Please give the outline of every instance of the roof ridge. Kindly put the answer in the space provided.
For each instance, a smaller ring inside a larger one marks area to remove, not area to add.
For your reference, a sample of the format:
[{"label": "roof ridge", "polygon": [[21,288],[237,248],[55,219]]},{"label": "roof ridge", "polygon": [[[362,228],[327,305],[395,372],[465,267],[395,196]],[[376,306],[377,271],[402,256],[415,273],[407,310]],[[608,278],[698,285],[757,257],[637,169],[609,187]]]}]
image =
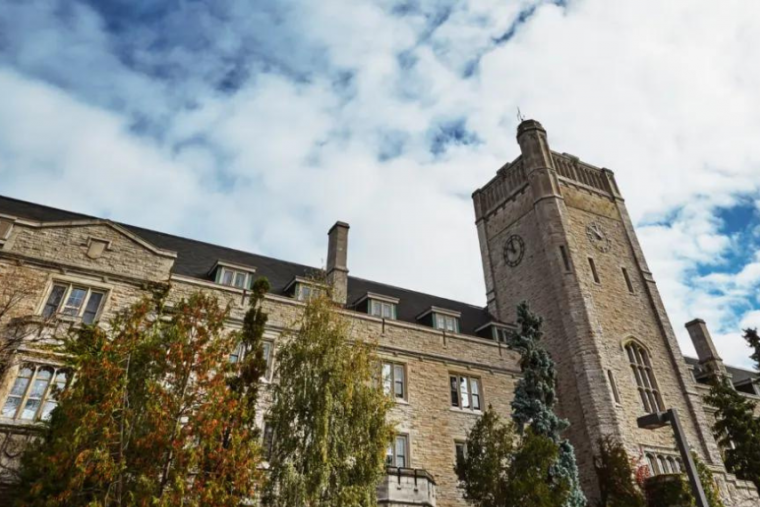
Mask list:
[{"label": "roof ridge", "polygon": [[376,281],[354,276],[349,276],[349,279],[371,283],[376,285],[380,285],[405,292],[409,292],[433,298],[444,300],[463,305],[479,310],[485,310],[486,308],[478,305],[441,296],[438,296],[412,289],[409,289],[386,283]]},{"label": "roof ridge", "polygon": [[[177,240],[203,245],[227,251],[251,256],[288,265],[296,268],[318,270],[322,268],[312,266],[261,254],[221,245],[207,241],[182,236],[175,234],[159,231],[136,225],[132,225],[121,221],[111,220],[115,223],[124,227],[139,235],[143,232]],[[485,311],[485,307],[446,297],[434,295],[429,293],[355,276],[349,276],[350,279],[365,282],[427,297],[442,300],[469,307],[476,310]],[[70,214],[78,217],[92,219],[102,219],[94,216],[36,203],[2,195],[0,198],[19,203],[52,211]],[[151,240],[141,236],[146,242]]]}]

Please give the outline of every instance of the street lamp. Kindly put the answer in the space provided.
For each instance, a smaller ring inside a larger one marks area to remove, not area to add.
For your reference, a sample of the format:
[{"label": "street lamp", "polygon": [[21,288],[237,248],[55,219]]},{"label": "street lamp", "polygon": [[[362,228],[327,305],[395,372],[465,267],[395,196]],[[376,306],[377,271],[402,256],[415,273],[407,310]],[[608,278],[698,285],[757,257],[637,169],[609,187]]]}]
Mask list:
[{"label": "street lamp", "polygon": [[653,430],[670,424],[673,430],[675,438],[677,444],[687,472],[692,491],[697,503],[697,507],[709,507],[702,485],[685,436],[676,409],[672,408],[664,412],[658,412],[646,415],[637,419],[637,423],[640,428]]}]

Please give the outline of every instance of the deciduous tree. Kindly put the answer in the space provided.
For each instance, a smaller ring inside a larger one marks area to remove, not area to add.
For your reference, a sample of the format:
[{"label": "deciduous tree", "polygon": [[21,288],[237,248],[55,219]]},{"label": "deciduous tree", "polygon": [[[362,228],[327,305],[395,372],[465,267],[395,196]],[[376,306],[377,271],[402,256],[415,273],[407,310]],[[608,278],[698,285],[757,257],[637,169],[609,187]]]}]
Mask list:
[{"label": "deciduous tree", "polygon": [[[266,317],[260,307],[268,283],[261,281],[255,284],[242,333],[229,332],[224,328],[229,311],[213,297],[197,294],[167,310],[164,290],[119,314],[106,327],[86,326],[65,337],[57,349],[76,376],[72,386],[60,394],[59,403],[42,438],[24,455],[21,482],[18,489],[19,506],[202,506],[238,506],[255,495],[260,479],[260,450],[254,422],[259,379],[265,368],[261,338]],[[240,343],[246,351],[241,364],[230,364],[229,355]]]},{"label": "deciduous tree", "polygon": [[513,426],[503,423],[490,405],[468,434],[466,446],[467,451],[462,459],[458,460],[455,469],[464,498],[475,507],[561,507],[565,502],[569,491],[569,482],[552,478],[559,450],[557,445],[546,436],[538,435],[528,428],[521,437],[516,435]]},{"label": "deciduous tree", "polygon": [[646,502],[643,492],[639,489],[634,480],[635,474],[631,460],[622,444],[610,436],[606,436],[597,443],[599,450],[594,463],[599,485],[600,493],[599,507],[645,507]]},{"label": "deciduous tree", "polygon": [[384,458],[385,450],[392,437],[393,427],[385,420],[391,402],[375,382],[378,373],[373,348],[370,344],[350,340],[346,321],[338,314],[329,298],[322,295],[308,300],[302,317],[277,353],[278,379],[273,391],[273,402],[268,419],[274,434],[270,454],[270,478],[264,500],[265,505],[273,507],[372,507],[376,506],[376,486],[385,473]]}]

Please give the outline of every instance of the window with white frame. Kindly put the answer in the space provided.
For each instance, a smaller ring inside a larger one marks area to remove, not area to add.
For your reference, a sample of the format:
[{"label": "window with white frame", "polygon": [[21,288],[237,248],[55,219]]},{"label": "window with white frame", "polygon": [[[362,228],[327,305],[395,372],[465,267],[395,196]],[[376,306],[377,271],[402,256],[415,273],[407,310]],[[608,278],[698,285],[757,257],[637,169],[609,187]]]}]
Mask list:
[{"label": "window with white frame", "polygon": [[369,314],[373,316],[388,319],[396,319],[396,305],[392,303],[371,299],[369,301]]},{"label": "window with white frame", "polygon": [[456,317],[439,313],[433,313],[434,327],[437,329],[458,333],[459,331],[459,319]]},{"label": "window with white frame", "polygon": [[387,447],[386,454],[386,466],[397,468],[409,468],[409,460],[408,453],[409,455],[408,436],[406,435],[396,435],[392,443]]},{"label": "window with white frame", "polygon": [[58,315],[79,318],[86,324],[92,324],[97,318],[107,293],[100,289],[94,289],[83,285],[59,282],[55,282],[52,287],[42,311],[43,318],[48,318]]},{"label": "window with white frame", "polygon": [[296,299],[303,301],[307,301],[313,298],[320,297],[323,293],[323,289],[309,284],[303,283],[298,283],[296,289]]},{"label": "window with white frame", "polygon": [[252,282],[252,273],[231,268],[226,266],[220,266],[217,276],[217,283],[227,286],[242,289],[250,289]]},{"label": "window with white frame", "polygon": [[624,346],[630,363],[640,396],[643,405],[647,413],[661,412],[663,406],[648,353],[643,347],[633,342]]},{"label": "window with white frame", "polygon": [[451,406],[463,409],[480,411],[482,406],[482,399],[480,379],[461,375],[452,374],[450,377],[450,384]]},{"label": "window with white frame", "polygon": [[385,362],[382,365],[382,384],[384,393],[389,396],[395,399],[405,400],[407,391],[406,380],[406,370],[405,365],[397,363]]},{"label": "window with white frame", "polygon": [[[263,356],[266,362],[266,370],[263,380],[271,380],[272,373],[274,342],[266,340],[262,343],[263,351]],[[229,361],[232,363],[238,363],[245,357],[245,350],[243,345],[241,342],[229,356]]]},{"label": "window with white frame", "polygon": [[67,371],[55,367],[30,363],[22,365],[14,381],[12,388],[5,401],[1,413],[2,417],[12,419],[26,421],[36,421],[49,419],[51,412],[57,405],[57,394],[66,387],[67,379]]},{"label": "window with white frame", "polygon": [[509,342],[510,332],[508,329],[496,326],[493,326],[494,332],[494,338],[499,342],[505,344]]}]

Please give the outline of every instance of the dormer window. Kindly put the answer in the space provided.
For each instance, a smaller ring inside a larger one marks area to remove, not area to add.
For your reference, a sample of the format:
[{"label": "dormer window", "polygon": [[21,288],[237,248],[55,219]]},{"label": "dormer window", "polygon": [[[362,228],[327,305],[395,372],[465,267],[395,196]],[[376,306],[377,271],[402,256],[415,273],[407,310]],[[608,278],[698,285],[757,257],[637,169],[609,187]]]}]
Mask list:
[{"label": "dormer window", "polygon": [[370,315],[377,317],[388,319],[396,319],[396,305],[388,302],[371,299],[369,302],[369,311]]},{"label": "dormer window", "polygon": [[319,297],[325,294],[327,290],[327,286],[313,280],[299,276],[295,276],[285,288],[285,293],[290,295],[300,301],[307,301],[314,298]]},{"label": "dormer window", "polygon": [[375,293],[368,292],[352,305],[356,311],[366,313],[374,317],[397,320],[397,306],[400,300],[396,298]]},{"label": "dormer window", "polygon": [[436,329],[451,333],[460,333],[460,321],[461,313],[457,311],[447,309],[434,306],[420,315],[416,318],[423,323],[431,326]]},{"label": "dormer window", "polygon": [[504,344],[508,343],[511,331],[506,325],[501,323],[492,321],[476,329],[476,335],[480,337],[499,342]]},{"label": "dormer window", "polygon": [[323,289],[306,283],[298,283],[296,290],[296,298],[301,301],[307,301],[321,296],[323,292]]},{"label": "dormer window", "polygon": [[253,281],[253,276],[255,272],[255,268],[231,264],[225,262],[219,261],[214,269],[215,273],[215,279],[216,283],[230,287],[247,290],[251,288]]},{"label": "dormer window", "polygon": [[459,332],[459,318],[450,315],[438,313],[434,313],[433,317],[434,319],[434,328],[456,333]]}]

